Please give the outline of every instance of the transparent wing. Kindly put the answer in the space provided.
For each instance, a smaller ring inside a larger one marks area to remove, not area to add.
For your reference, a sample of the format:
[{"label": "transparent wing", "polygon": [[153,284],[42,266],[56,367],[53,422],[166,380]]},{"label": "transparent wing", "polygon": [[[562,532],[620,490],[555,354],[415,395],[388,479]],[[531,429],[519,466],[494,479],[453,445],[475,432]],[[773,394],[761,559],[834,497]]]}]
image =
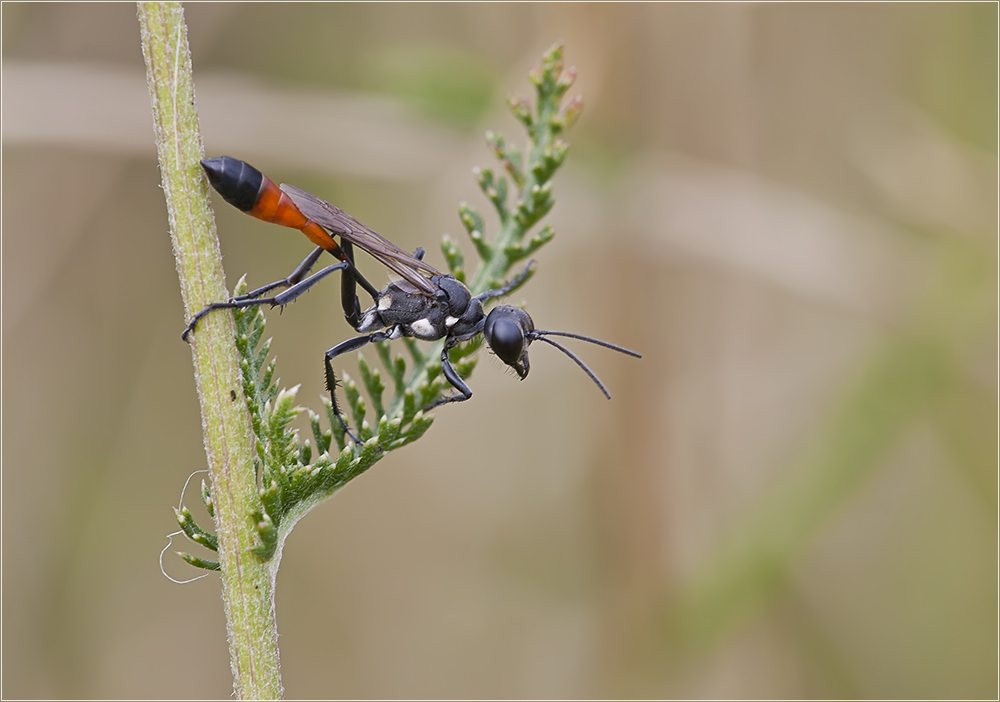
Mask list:
[{"label": "transparent wing", "polygon": [[408,252],[404,251],[345,212],[328,202],[294,186],[282,183],[280,189],[288,195],[304,215],[327,229],[332,233],[362,248],[388,268],[416,287],[421,292],[430,296],[435,296],[440,289],[426,276],[442,275],[438,270]]}]

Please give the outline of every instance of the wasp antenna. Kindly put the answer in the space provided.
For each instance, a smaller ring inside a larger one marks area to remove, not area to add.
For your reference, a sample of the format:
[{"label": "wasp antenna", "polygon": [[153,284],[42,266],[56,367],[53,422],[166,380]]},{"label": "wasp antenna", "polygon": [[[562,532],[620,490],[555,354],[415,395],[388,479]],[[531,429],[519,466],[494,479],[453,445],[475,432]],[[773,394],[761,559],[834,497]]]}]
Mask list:
[{"label": "wasp antenna", "polygon": [[[600,380],[583,361],[567,348],[557,342],[539,335],[536,331],[530,338],[543,341],[554,346],[570,357],[598,386],[607,398],[611,400],[611,395]],[[584,337],[579,337],[592,341],[598,341]],[[623,348],[618,350],[626,351]],[[551,332],[542,332],[546,334]],[[577,335],[568,335],[572,337]],[[602,344],[605,342],[597,342]]]},{"label": "wasp antenna", "polygon": [[554,343],[550,340],[542,339],[543,335],[551,335],[568,337],[585,341],[638,358],[642,358],[641,354],[620,346],[594,338],[574,333],[558,331],[549,331],[535,330],[531,336]]}]

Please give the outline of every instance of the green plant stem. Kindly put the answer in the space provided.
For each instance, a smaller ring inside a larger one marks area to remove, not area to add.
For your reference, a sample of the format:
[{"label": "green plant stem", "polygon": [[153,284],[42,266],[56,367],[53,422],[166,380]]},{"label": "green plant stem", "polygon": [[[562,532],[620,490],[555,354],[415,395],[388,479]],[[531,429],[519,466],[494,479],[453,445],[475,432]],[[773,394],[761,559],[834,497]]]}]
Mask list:
[{"label": "green plant stem", "polygon": [[[260,510],[261,502],[253,470],[254,440],[245,403],[231,401],[231,391],[241,392],[241,378],[231,315],[211,315],[201,322],[192,344],[197,390],[201,407],[206,450],[211,477],[222,584],[235,693],[241,699],[279,699],[281,692],[272,580],[267,563],[250,552],[256,537],[253,513]],[[179,3],[139,2],[138,12],[164,191],[167,204],[171,237],[187,316],[209,302],[227,298],[218,243],[204,179],[199,163],[204,153],[195,107],[190,55],[182,8]]]}]

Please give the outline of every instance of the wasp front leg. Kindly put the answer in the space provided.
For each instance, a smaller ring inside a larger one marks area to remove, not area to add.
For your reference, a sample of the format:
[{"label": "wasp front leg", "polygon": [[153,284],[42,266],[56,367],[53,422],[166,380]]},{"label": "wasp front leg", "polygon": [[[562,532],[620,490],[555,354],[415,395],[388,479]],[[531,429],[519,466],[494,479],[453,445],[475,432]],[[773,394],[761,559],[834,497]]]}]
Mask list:
[{"label": "wasp front leg", "polygon": [[439,398],[423,408],[425,412],[444,404],[469,400],[473,394],[471,389],[460,376],[451,363],[449,354],[450,350],[461,342],[452,338],[446,342],[441,354],[442,372],[449,383],[459,392]]}]

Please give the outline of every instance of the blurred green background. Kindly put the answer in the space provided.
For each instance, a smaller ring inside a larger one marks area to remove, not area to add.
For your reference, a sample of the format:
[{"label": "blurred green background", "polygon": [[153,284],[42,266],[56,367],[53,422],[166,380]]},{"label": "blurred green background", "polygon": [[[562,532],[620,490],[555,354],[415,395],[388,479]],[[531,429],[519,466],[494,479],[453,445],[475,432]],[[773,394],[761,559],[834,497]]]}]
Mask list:
[{"label": "blurred green background", "polygon": [[[482,135],[489,128],[524,142],[503,101],[508,92],[529,92],[526,73],[552,43],[563,41],[586,105],[566,166],[555,178],[554,241],[538,254],[539,275],[519,293],[540,326],[591,334],[644,352],[641,362],[592,347],[578,349],[615,395],[610,403],[555,349],[532,350],[532,373],[523,384],[486,356],[472,379],[473,401],[440,410],[428,436],[382,462],[300,523],[286,546],[276,597],[284,682],[288,697],[997,697],[997,8],[996,4],[456,5],[197,4],[186,9],[207,154],[231,154],[335,202],[406,249],[424,246],[441,267],[440,234],[465,237],[455,209],[463,198],[489,212],[469,169],[493,164]],[[228,697],[231,683],[217,575],[180,587],[161,576],[157,562],[185,478],[205,465],[189,348],[178,339],[185,321],[171,255],[133,5],[3,3],[3,697],[145,698]],[[350,334],[331,284],[268,317],[284,385],[302,384],[300,401],[318,407],[323,351]],[[287,274],[310,248],[301,235],[251,220],[216,200],[227,274],[261,284]],[[196,573],[168,555],[167,571],[180,579]]]}]

